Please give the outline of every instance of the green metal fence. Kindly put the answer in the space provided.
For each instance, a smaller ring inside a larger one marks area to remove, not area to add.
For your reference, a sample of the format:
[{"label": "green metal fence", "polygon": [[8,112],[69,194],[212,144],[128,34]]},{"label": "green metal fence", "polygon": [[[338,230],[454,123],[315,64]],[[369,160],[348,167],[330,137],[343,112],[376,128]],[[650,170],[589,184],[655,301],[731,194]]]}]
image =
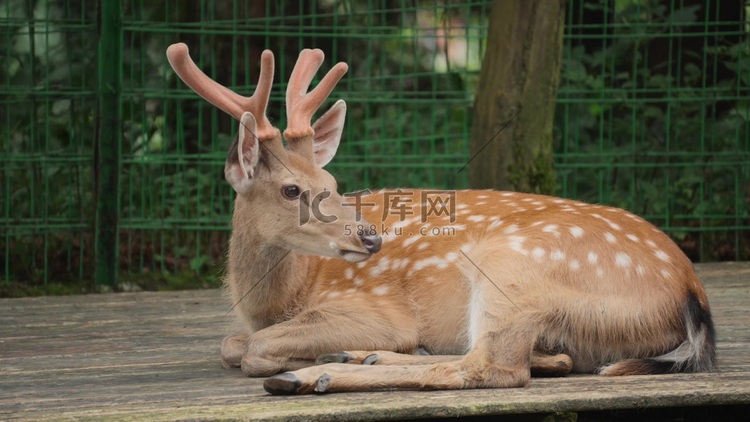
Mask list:
[{"label": "green metal fence", "polygon": [[[177,284],[185,280],[212,285],[219,279],[234,195],[223,179],[223,161],[237,124],[196,96],[177,79],[165,61],[164,50],[175,41],[187,42],[198,65],[214,78],[240,92],[251,92],[257,73],[257,60],[263,48],[274,49],[278,65],[269,113],[273,121],[283,128],[283,83],[300,48],[317,47],[327,52],[326,66],[343,59],[351,70],[333,93],[349,103],[346,131],[336,159],[329,167],[345,191],[376,186],[424,186],[466,188],[465,172],[457,173],[469,157],[468,140],[473,100],[482,59],[489,1],[324,0],[317,1],[165,0],[110,2],[87,0],[0,0],[0,105],[0,163],[0,253],[4,285],[48,285],[80,280],[110,281],[115,273],[121,282]],[[750,50],[745,6],[738,2],[699,0],[569,0],[555,136],[556,166],[561,196],[617,205],[635,211],[667,230],[694,260],[746,259],[750,242]]]}]

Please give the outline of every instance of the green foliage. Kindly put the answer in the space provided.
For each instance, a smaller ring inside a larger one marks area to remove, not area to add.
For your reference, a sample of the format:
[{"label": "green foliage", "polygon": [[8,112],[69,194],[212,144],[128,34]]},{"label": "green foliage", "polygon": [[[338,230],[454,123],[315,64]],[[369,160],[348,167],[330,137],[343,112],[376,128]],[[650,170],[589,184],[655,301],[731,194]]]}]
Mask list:
[{"label": "green foliage", "polygon": [[[559,163],[558,172],[562,175],[563,195],[627,208],[665,227],[694,259],[734,259],[747,257],[748,238],[735,231],[737,226],[746,225],[748,220],[746,196],[749,182],[747,139],[750,135],[746,94],[750,85],[750,69],[747,63],[750,47],[746,37],[733,34],[705,38],[701,14],[710,13],[695,5],[671,10],[657,0],[616,1],[612,36],[596,42],[586,42],[584,37],[576,40],[575,28],[570,30],[558,100],[556,157]],[[587,10],[604,11],[606,2],[586,4]]]}]

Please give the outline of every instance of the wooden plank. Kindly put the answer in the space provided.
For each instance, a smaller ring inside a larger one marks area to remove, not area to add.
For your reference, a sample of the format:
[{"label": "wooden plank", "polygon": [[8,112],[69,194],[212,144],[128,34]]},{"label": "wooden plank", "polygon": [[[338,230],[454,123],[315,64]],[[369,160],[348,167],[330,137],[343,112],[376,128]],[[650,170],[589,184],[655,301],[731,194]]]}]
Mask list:
[{"label": "wooden plank", "polygon": [[718,334],[720,372],[709,374],[685,374],[645,377],[606,378],[595,376],[573,376],[557,379],[534,379],[527,389],[414,392],[382,392],[293,397],[271,397],[262,390],[262,380],[245,378],[239,371],[223,371],[219,362],[219,345],[222,337],[230,331],[234,319],[227,312],[229,306],[219,291],[201,291],[116,294],[0,300],[0,419],[155,420],[196,419],[344,420],[395,419],[615,409],[750,404],[750,300],[750,262],[696,266],[708,290]]}]

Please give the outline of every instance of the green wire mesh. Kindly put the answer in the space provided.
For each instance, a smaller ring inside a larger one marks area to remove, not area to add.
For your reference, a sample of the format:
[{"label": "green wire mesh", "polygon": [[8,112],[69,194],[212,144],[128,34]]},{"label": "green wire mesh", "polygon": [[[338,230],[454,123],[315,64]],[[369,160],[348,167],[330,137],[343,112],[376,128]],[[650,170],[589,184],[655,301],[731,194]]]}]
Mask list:
[{"label": "green wire mesh", "polygon": [[[107,65],[97,60],[97,2],[89,0],[0,0],[0,102],[1,106],[0,250],[4,283],[46,284],[92,279],[95,201],[116,201],[119,205],[119,281],[136,280],[154,274],[196,277],[210,284],[218,279],[228,236],[233,194],[223,179],[223,161],[238,124],[199,98],[175,77],[163,55],[170,43],[184,41],[198,65],[214,79],[245,95],[253,91],[261,50],[271,48],[276,56],[276,77],[269,110],[271,121],[284,128],[283,99],[286,81],[300,48],[321,47],[327,55],[321,74],[336,61],[348,61],[350,70],[325,107],[340,97],[348,102],[348,119],[339,152],[329,168],[345,191],[388,186],[467,188],[466,172],[458,172],[468,159],[473,98],[484,53],[489,1],[298,0],[224,1],[134,0],[123,4],[121,70],[121,119],[121,154],[119,192],[96,199],[96,68]],[[750,71],[747,12],[741,2],[654,0],[568,1],[561,81],[555,125],[556,168],[561,196],[615,205],[637,212],[669,232],[694,261],[747,259],[750,242],[748,215],[750,180]]]}]

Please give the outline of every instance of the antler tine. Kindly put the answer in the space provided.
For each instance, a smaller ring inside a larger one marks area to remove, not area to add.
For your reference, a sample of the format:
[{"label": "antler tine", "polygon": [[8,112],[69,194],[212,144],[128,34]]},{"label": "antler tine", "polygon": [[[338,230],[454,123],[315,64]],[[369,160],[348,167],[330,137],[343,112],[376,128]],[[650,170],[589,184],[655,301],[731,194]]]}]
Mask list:
[{"label": "antler tine", "polygon": [[189,56],[188,47],[183,43],[177,43],[168,47],[167,52],[168,61],[174,70],[185,84],[210,103],[240,121],[242,114],[248,111],[253,114],[257,122],[257,137],[261,141],[278,137],[279,131],[271,125],[266,115],[266,109],[272,87],[274,70],[274,59],[273,54],[269,49],[263,52],[261,58],[261,68],[258,83],[252,97],[241,96],[211,79],[201,71]]},{"label": "antler tine", "polygon": [[311,123],[312,116],[327,98],[348,69],[347,64],[342,62],[336,64],[313,90],[307,93],[310,84],[315,74],[324,60],[324,53],[318,49],[303,49],[300,54],[290,77],[286,94],[286,105],[288,120],[288,124],[284,134],[287,140],[293,140],[314,135]]}]

